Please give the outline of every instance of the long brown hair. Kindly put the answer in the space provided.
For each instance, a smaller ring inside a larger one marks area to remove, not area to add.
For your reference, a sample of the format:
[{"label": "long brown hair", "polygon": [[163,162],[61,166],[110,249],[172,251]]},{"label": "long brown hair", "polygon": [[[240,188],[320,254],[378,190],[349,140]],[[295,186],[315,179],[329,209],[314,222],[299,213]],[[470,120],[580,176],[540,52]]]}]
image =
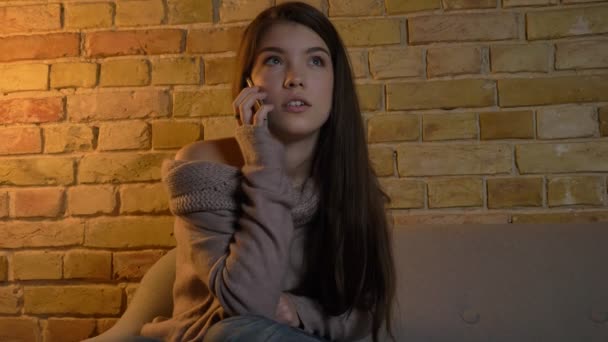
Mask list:
[{"label": "long brown hair", "polygon": [[311,175],[320,187],[320,199],[319,208],[312,225],[306,249],[307,268],[302,289],[306,289],[306,294],[318,300],[328,314],[335,315],[349,313],[354,309],[369,311],[372,315],[372,333],[374,342],[378,340],[378,332],[383,322],[390,337],[394,340],[391,327],[392,307],[395,297],[395,275],[390,233],[385,211],[385,206],[390,199],[380,186],[370,162],[361,113],[349,61],[344,45],[335,28],[322,12],[309,5],[298,2],[290,2],[269,8],[258,15],[246,29],[243,35],[237,58],[236,77],[233,83],[233,98],[246,86],[246,79],[251,73],[258,46],[263,35],[272,25],[282,22],[294,22],[310,28],[322,38],[330,50],[334,73],[333,97],[331,111],[328,119],[321,128],[314,155]]}]

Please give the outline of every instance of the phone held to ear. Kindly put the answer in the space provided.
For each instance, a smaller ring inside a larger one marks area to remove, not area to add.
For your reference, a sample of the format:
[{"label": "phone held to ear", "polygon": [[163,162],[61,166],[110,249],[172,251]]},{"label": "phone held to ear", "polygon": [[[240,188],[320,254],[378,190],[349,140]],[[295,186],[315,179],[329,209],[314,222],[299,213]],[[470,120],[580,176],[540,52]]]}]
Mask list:
[{"label": "phone held to ear", "polygon": [[[254,106],[254,112],[256,112],[262,107],[263,103],[261,100],[256,100]],[[248,77],[247,76],[246,81],[249,87],[254,87],[254,85],[250,77]]]}]

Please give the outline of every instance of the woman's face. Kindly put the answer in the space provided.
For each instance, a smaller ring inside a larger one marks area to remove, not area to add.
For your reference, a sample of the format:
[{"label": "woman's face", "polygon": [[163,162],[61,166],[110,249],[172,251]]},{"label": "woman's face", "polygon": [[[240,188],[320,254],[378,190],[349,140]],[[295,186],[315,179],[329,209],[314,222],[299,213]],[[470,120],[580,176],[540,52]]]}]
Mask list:
[{"label": "woman's face", "polygon": [[262,91],[269,94],[263,102],[274,105],[273,111],[269,113],[268,120],[269,130],[282,141],[291,141],[317,135],[320,128],[325,122],[329,116],[332,103],[333,85],[333,67],[329,50],[325,43],[314,31],[303,25],[295,23],[281,23],[271,26],[261,39],[254,61],[251,78],[256,86],[260,86]]}]

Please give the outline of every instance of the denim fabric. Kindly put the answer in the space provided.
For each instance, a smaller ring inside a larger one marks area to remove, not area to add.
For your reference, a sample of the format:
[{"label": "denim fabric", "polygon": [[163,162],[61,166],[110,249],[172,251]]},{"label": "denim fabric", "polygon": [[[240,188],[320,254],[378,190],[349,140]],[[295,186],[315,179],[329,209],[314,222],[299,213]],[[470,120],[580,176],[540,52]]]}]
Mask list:
[{"label": "denim fabric", "polygon": [[251,315],[242,315],[228,318],[214,324],[206,334],[203,342],[328,342],[317,336],[311,335],[303,331],[284,324],[279,323],[261,316]]}]

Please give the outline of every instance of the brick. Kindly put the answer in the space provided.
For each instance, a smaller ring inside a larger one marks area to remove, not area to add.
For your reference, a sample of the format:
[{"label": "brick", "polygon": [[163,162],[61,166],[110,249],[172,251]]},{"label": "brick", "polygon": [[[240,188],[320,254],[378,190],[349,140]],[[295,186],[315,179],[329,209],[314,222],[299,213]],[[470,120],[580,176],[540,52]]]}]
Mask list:
[{"label": "brick", "polygon": [[479,114],[481,140],[504,139],[533,139],[535,135],[534,132],[534,115],[532,111],[511,111],[507,112],[488,112]]},{"label": "brick", "polygon": [[40,333],[38,325],[38,319],[29,317],[0,317],[0,341],[12,342],[31,341],[40,341]]},{"label": "brick", "polygon": [[551,223],[555,224],[574,223],[585,223],[604,222],[608,222],[608,211],[567,211],[567,212],[523,213],[518,213],[513,215],[512,220],[514,224],[537,223]]},{"label": "brick", "polygon": [[150,29],[148,30],[112,31],[105,31],[91,32],[86,34],[85,47],[87,57],[104,57],[128,55],[154,55],[180,53],[184,34],[183,30],[177,29]]},{"label": "brick", "polygon": [[116,4],[116,9],[115,22],[116,26],[134,26],[157,25],[161,25],[166,14],[162,0],[132,0],[130,1],[118,1]]},{"label": "brick", "polygon": [[374,50],[369,52],[369,65],[371,73],[374,79],[382,79],[402,77],[424,77],[425,71],[423,51],[417,48],[408,48],[399,50],[391,49]]},{"label": "brick", "polygon": [[120,313],[122,294],[118,287],[104,285],[92,286],[77,285],[79,286],[28,286],[24,287],[24,313],[29,314],[72,314],[89,315],[102,314],[115,315]]},{"label": "brick", "polygon": [[467,207],[479,207],[483,206],[483,179],[475,177],[459,177],[457,178],[431,179],[427,181],[428,190],[429,208]]},{"label": "brick", "polygon": [[94,87],[97,82],[97,64],[95,63],[75,62],[77,63],[58,63],[51,66],[50,78],[51,82],[51,88],[64,88],[71,87],[75,88],[82,87]]},{"label": "brick", "polygon": [[546,78],[538,78],[506,79],[498,80],[498,93],[500,107],[527,106],[583,102],[593,102],[608,101],[608,76],[604,75],[590,75],[588,76],[569,76]]},{"label": "brick", "polygon": [[367,53],[364,51],[349,51],[349,60],[354,78],[360,78],[368,76],[368,62]]},{"label": "brick", "polygon": [[552,51],[551,46],[544,44],[519,44],[497,45],[491,47],[491,66],[492,72],[548,72],[549,68]]},{"label": "brick", "polygon": [[515,145],[516,155],[516,163],[521,174],[538,173],[584,172],[604,172],[608,171],[608,143],[601,141],[593,141],[595,142],[538,144]]},{"label": "brick", "polygon": [[[318,10],[322,10],[324,0],[302,0],[304,1],[300,1],[308,4],[318,9]],[[286,2],[290,2],[293,0],[276,0],[276,4],[278,5]]]},{"label": "brick", "polygon": [[26,189],[19,189],[15,190],[12,196],[12,203],[11,207],[12,211],[11,216],[21,218],[36,217],[55,217],[62,216],[64,208],[64,188],[28,188]]},{"label": "brick", "polygon": [[376,115],[369,119],[367,124],[368,130],[367,138],[369,143],[396,141],[407,141],[418,140],[420,135],[420,128],[419,120],[417,115],[399,115]]},{"label": "brick", "polygon": [[7,92],[41,90],[47,90],[48,86],[48,65],[44,64],[19,64],[17,65],[0,65],[0,92]]},{"label": "brick", "polygon": [[413,214],[410,212],[394,212],[394,223],[395,227],[400,227],[406,229],[409,225],[428,224],[502,224],[509,223],[509,218],[507,214],[489,214],[482,212],[474,212],[463,214],[445,213]]},{"label": "brick", "polygon": [[571,205],[589,205],[602,206],[604,199],[604,182],[601,176],[563,176],[561,177],[551,177],[548,181],[548,204],[550,207]]},{"label": "brick", "polygon": [[152,144],[155,149],[172,148],[179,148],[202,138],[201,126],[198,121],[193,122],[179,121],[154,121],[152,124]]},{"label": "brick", "polygon": [[232,26],[230,27],[216,27],[200,29],[193,29],[188,32],[186,52],[198,54],[223,52],[230,51],[237,51],[244,30],[244,26]]},{"label": "brick", "polygon": [[44,152],[47,153],[83,152],[92,150],[94,145],[94,136],[92,128],[86,125],[77,124],[71,125],[63,124],[59,125],[44,126],[44,133],[45,141]]},{"label": "brick", "polygon": [[437,141],[463,139],[477,139],[477,117],[475,113],[463,113],[445,114],[425,114],[422,119],[423,141]]},{"label": "brick", "polygon": [[441,0],[410,0],[406,1],[398,0],[386,0],[386,10],[387,14],[397,14],[415,12],[420,11],[440,9],[441,7]]},{"label": "brick", "polygon": [[345,19],[337,20],[333,22],[345,44],[350,47],[361,46],[367,46],[386,45],[399,44],[401,40],[401,22],[397,19],[386,19]]},{"label": "brick", "polygon": [[608,41],[601,41],[587,41],[560,43],[556,44],[555,61],[555,68],[559,70],[568,69],[608,68]]},{"label": "brick", "polygon": [[496,8],[496,0],[443,0],[443,9],[446,10],[471,9],[495,8]]},{"label": "brick", "polygon": [[583,106],[571,106],[569,107],[545,108],[537,110],[537,126],[538,138],[543,139],[551,139],[572,138],[589,137],[594,136],[598,129],[598,121],[594,108]]},{"label": "brick", "polygon": [[77,57],[79,54],[79,43],[80,37],[78,33],[53,33],[48,34],[25,36],[11,36],[0,38],[0,62],[7,62],[23,60],[30,60],[51,59],[65,57]]},{"label": "brick", "polygon": [[134,284],[129,284],[124,288],[127,301],[127,305],[131,305],[130,304],[138,288],[138,285]]},{"label": "brick", "polygon": [[338,0],[329,0],[328,3],[329,6],[328,11],[330,17],[349,16],[378,16],[383,14],[384,8],[384,1],[380,0],[366,0],[360,1]]},{"label": "brick", "polygon": [[133,280],[137,281],[141,279],[149,269],[153,265],[165,254],[164,251],[152,250],[146,251],[122,252],[115,252],[113,256],[113,279],[118,280]]},{"label": "brick", "polygon": [[0,100],[0,124],[27,123],[40,123],[53,122],[62,120],[64,116],[63,97],[48,97],[46,98],[18,98],[7,100]]},{"label": "brick", "polygon": [[78,171],[78,178],[81,183],[105,183],[110,182],[115,183],[160,180],[161,178],[160,169],[162,161],[166,159],[172,159],[172,154],[168,153],[149,153],[145,154],[125,153],[111,153],[109,154],[93,154],[84,156],[80,163]]},{"label": "brick", "polygon": [[28,127],[19,126],[15,127],[0,127],[0,155],[22,154],[33,153],[40,153],[42,149],[41,135],[39,127]]},{"label": "brick", "polygon": [[40,251],[29,251],[25,252],[17,252],[13,254],[12,263],[13,279],[18,280],[44,280],[61,279],[62,275],[62,253],[58,252]]},{"label": "brick", "polygon": [[118,318],[105,318],[101,319],[97,319],[97,330],[98,334],[101,334],[107,331],[111,328],[118,322]]},{"label": "brick", "polygon": [[232,102],[233,101],[230,89],[207,89],[196,92],[186,91],[175,91],[173,95],[173,117],[192,117],[205,116],[228,115],[233,113]]},{"label": "brick", "polygon": [[130,121],[107,122],[99,125],[99,132],[97,149],[101,151],[121,150],[150,149],[150,131],[148,123],[144,121],[134,120]]},{"label": "brick", "polygon": [[0,236],[4,236],[0,241],[0,248],[18,248],[53,247],[77,245],[82,243],[84,234],[84,223],[78,220],[63,220],[61,221],[31,222],[9,221],[0,226]]},{"label": "brick", "polygon": [[377,177],[394,176],[394,152],[392,148],[386,146],[372,145],[369,148],[370,161]]},{"label": "brick", "polygon": [[231,22],[246,21],[254,19],[260,12],[273,5],[273,0],[226,0],[222,2],[219,10],[220,22],[225,23]]},{"label": "brick", "polygon": [[379,180],[382,188],[391,199],[387,206],[390,208],[424,208],[424,201],[425,187],[424,182],[416,180],[412,180],[393,178],[380,178]]},{"label": "brick", "polygon": [[482,72],[482,51],[481,47],[460,46],[462,47],[433,48],[427,49],[427,73],[429,77],[434,77],[450,75],[473,74],[478,74]]},{"label": "brick", "polygon": [[504,0],[503,3],[503,7],[529,6],[541,6],[554,5],[558,3],[558,0]]},{"label": "brick", "polygon": [[[399,83],[391,83],[386,85],[387,101],[387,110],[418,109],[432,109],[436,108],[449,109],[463,107],[480,107],[495,106],[495,82],[492,80],[470,79],[464,79],[460,80],[434,81]],[[439,98],[437,94],[443,94]]]},{"label": "brick", "polygon": [[87,319],[75,318],[48,318],[44,330],[43,334],[45,342],[78,342],[91,337],[95,336],[96,324],[96,320],[88,318]]},{"label": "brick", "polygon": [[174,218],[165,216],[155,217],[149,217],[142,216],[138,217],[98,218],[89,222],[86,233],[85,240],[85,246],[91,247],[110,248],[160,247],[170,247],[175,246],[175,241],[173,235],[173,226]]},{"label": "brick", "polygon": [[201,68],[199,58],[193,57],[195,58],[166,58],[152,61],[152,84],[155,85],[192,84],[198,84],[200,80]]},{"label": "brick", "polygon": [[68,158],[42,158],[40,159],[4,159],[0,165],[0,185],[68,185],[74,182],[73,167],[73,160]]},{"label": "brick", "polygon": [[64,259],[64,279],[111,279],[112,269],[112,256],[111,252],[103,251],[81,250],[71,250],[66,253]]},{"label": "brick", "polygon": [[[8,192],[4,191],[4,192],[0,191],[0,218],[8,217],[9,215],[9,201]],[[2,256],[0,256],[0,281],[2,281],[2,269],[3,271],[2,264]]]},{"label": "brick", "polygon": [[0,281],[3,282],[7,280],[8,280],[8,260],[6,255],[0,255]]},{"label": "brick", "polygon": [[214,118],[208,118],[202,119],[202,124],[204,128],[204,139],[207,140],[220,139],[229,137],[233,137],[237,126],[237,122],[234,118],[230,117],[218,117]]},{"label": "brick", "polygon": [[166,117],[169,113],[169,96],[166,91],[158,90],[135,90],[137,91],[103,92],[89,94],[69,95],[67,99],[67,110],[71,120],[77,122],[81,121],[100,120],[138,119],[152,117]]},{"label": "brick", "polygon": [[61,9],[59,4],[50,4],[46,5],[18,6],[10,6],[0,7],[0,22],[5,23],[0,28],[0,35],[4,35],[23,32],[43,31],[56,30],[61,28],[60,16]]},{"label": "brick", "polygon": [[183,24],[203,22],[213,22],[213,9],[212,0],[167,0],[168,14],[168,18],[169,24]]},{"label": "brick", "polygon": [[122,185],[120,192],[120,201],[121,205],[120,212],[122,214],[153,213],[167,213],[169,209],[169,205],[168,201],[169,197],[164,183],[157,183],[155,184],[144,184]]},{"label": "brick", "polygon": [[608,107],[603,107],[599,109],[600,130],[601,136],[608,136]]},{"label": "brick", "polygon": [[608,6],[593,6],[595,7],[571,8],[561,10],[530,12],[526,14],[527,22],[526,27],[528,40],[549,39],[572,36],[578,36],[594,34],[608,33],[608,23],[605,19],[608,15]]},{"label": "brick", "polygon": [[209,59],[204,59],[204,67],[205,77],[204,75],[205,84],[212,85],[212,84],[231,83],[234,75],[236,71],[236,58],[231,56],[232,57],[224,57]]},{"label": "brick", "polygon": [[148,62],[142,59],[123,59],[119,60],[112,60],[104,61],[101,66],[100,81],[100,86],[104,87],[131,86],[139,86],[148,85],[150,82],[150,68]]},{"label": "brick", "polygon": [[399,173],[400,177],[409,176],[455,175],[476,174],[491,174],[510,173],[512,169],[512,157],[511,146],[504,144],[480,145],[464,145],[460,144],[444,145],[417,145],[406,144],[397,146],[398,164]]},{"label": "brick", "polygon": [[380,84],[356,84],[356,90],[359,101],[361,111],[376,111],[382,109],[383,99],[383,86]]},{"label": "brick", "polygon": [[488,194],[488,208],[505,208],[542,206],[543,198],[543,180],[541,177],[529,178],[490,178],[487,180]]},{"label": "brick", "polygon": [[113,12],[112,3],[108,2],[103,3],[64,3],[65,28],[70,29],[78,29],[101,28],[108,28],[112,26],[112,20]]},{"label": "brick", "polygon": [[408,34],[410,44],[422,44],[436,42],[447,42],[452,41],[456,42],[469,41],[493,41],[514,39],[518,39],[519,16],[515,13],[482,13],[480,14],[463,14],[424,16],[408,18]]},{"label": "brick", "polygon": [[113,213],[117,204],[117,197],[114,187],[102,185],[93,185],[91,186],[82,185],[74,187],[69,187],[67,194],[67,211],[69,215],[86,215],[109,214]]},{"label": "brick", "polygon": [[21,305],[20,306],[20,301],[22,294],[21,288],[16,286],[0,286],[0,314],[10,314],[14,315],[19,313]]}]

